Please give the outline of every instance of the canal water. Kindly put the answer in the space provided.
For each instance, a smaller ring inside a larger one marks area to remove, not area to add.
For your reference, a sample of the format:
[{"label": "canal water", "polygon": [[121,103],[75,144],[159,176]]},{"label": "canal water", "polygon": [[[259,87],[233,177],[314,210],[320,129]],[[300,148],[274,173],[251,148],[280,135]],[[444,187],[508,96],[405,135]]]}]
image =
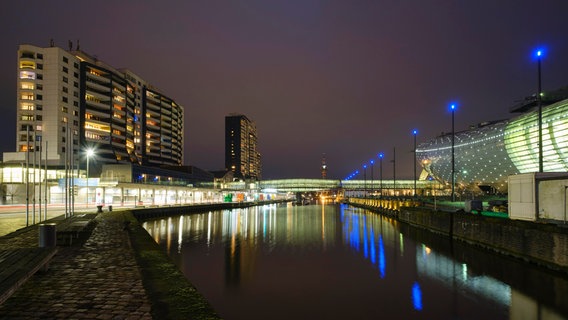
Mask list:
[{"label": "canal water", "polygon": [[293,206],[289,205],[274,205],[187,215],[145,222],[144,227],[224,319],[516,319],[566,319],[568,315],[568,277],[476,248],[407,225],[369,211],[344,205],[323,205]]}]

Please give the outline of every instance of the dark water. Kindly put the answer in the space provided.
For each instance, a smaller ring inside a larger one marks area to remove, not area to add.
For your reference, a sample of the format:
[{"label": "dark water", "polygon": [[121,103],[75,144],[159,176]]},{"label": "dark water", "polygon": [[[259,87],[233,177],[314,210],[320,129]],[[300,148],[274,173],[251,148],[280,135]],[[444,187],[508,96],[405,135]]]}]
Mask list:
[{"label": "dark water", "polygon": [[568,277],[468,246],[409,226],[364,210],[340,205],[272,206],[188,215],[146,222],[144,226],[221,316],[227,319],[528,319],[565,319],[568,314]]}]

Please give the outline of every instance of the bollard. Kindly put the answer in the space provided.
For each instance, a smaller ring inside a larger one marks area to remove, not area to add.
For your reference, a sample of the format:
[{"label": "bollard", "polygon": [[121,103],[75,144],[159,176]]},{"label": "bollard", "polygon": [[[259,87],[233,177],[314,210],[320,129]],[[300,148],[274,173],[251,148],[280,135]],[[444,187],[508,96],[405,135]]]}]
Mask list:
[{"label": "bollard", "polygon": [[108,207],[108,211],[111,212],[112,212],[113,208],[112,205],[109,205]]},{"label": "bollard", "polygon": [[103,212],[102,209],[103,206],[101,205],[97,205],[97,213],[102,213]]},{"label": "bollard", "polygon": [[52,247],[56,246],[56,224],[54,223],[46,223],[44,224],[39,224],[39,241],[38,246],[41,247]]}]

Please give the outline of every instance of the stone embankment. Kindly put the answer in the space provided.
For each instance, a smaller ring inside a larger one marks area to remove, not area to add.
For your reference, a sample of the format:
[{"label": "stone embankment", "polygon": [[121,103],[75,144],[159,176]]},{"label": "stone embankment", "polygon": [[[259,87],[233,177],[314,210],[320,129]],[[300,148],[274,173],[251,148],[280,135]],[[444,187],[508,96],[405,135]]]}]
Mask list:
[{"label": "stone embankment", "polygon": [[558,271],[568,273],[568,226],[561,224],[544,223],[480,216],[453,210],[445,212],[422,207],[419,201],[394,199],[370,199],[352,198],[347,202],[352,205],[394,217],[402,222],[459,240],[504,254],[508,255]]}]

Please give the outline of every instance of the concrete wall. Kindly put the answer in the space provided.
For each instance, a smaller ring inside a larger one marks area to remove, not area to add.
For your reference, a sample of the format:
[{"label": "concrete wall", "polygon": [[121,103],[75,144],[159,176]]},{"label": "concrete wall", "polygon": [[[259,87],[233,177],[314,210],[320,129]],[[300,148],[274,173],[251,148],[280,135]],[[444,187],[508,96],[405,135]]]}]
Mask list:
[{"label": "concrete wall", "polygon": [[460,213],[450,213],[430,211],[417,208],[403,208],[399,214],[399,220],[436,232],[450,235],[454,238],[487,248],[501,253],[510,255],[561,271],[568,272],[568,229],[561,226],[498,218],[492,218]]},{"label": "concrete wall", "polygon": [[553,180],[541,181],[539,184],[539,218],[544,219],[566,221],[567,206],[567,192],[568,180]]}]

